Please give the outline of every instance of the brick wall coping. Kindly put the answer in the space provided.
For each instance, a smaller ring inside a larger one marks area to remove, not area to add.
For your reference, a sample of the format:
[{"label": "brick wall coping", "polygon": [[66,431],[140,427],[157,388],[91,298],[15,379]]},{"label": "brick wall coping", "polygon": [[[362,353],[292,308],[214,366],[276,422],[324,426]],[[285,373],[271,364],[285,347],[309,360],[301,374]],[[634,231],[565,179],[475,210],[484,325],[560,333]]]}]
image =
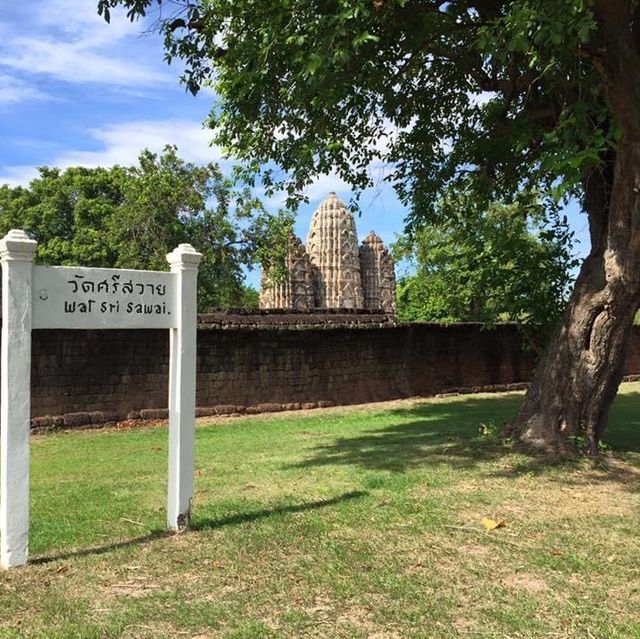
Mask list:
[{"label": "brick wall coping", "polygon": [[251,312],[232,310],[207,313],[198,316],[198,329],[298,330],[346,328],[384,328],[397,326],[398,322],[393,316],[379,312],[353,311],[342,309],[322,309],[311,312],[272,310],[264,310]]},{"label": "brick wall coping", "polygon": [[[493,327],[479,322],[404,322],[391,315],[373,311],[359,311],[347,309],[320,309],[309,312],[267,309],[259,311],[245,311],[239,310],[215,311],[198,315],[198,329],[293,330],[312,330],[364,328],[372,329],[383,328],[409,327],[414,325],[453,330],[462,327],[473,327],[490,329]],[[495,323],[495,326],[517,326],[513,322]]]}]

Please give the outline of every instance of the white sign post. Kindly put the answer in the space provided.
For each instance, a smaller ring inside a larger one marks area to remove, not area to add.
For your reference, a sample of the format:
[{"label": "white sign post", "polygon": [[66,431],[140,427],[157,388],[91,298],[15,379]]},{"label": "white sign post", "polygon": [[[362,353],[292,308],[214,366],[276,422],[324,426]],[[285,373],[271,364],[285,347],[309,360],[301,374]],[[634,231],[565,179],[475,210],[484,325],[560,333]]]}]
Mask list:
[{"label": "white sign post", "polygon": [[181,530],[189,526],[194,467],[196,352],[196,287],[198,266],[202,256],[187,244],[182,244],[167,256],[172,272],[33,266],[32,261],[37,244],[22,231],[12,229],[0,242],[0,261],[2,265],[2,311],[0,463],[0,566],[6,568],[26,564],[28,553],[29,514],[29,457],[31,330],[45,328],[91,329],[124,328],[166,328],[170,331],[168,529]]},{"label": "white sign post", "polygon": [[27,560],[29,520],[29,462],[31,343],[31,292],[33,255],[36,249],[36,242],[28,238],[24,232],[12,230],[0,242],[0,260],[2,264],[2,335],[1,353],[0,462],[0,566],[7,567],[25,564]]},{"label": "white sign post", "polygon": [[197,311],[196,304],[197,269],[202,256],[189,245],[181,245],[167,256],[172,275],[176,278],[175,287],[177,315],[175,324],[170,333],[169,425],[169,475],[167,521],[169,530],[182,530],[189,526],[191,500],[193,492],[195,425],[195,414]]}]

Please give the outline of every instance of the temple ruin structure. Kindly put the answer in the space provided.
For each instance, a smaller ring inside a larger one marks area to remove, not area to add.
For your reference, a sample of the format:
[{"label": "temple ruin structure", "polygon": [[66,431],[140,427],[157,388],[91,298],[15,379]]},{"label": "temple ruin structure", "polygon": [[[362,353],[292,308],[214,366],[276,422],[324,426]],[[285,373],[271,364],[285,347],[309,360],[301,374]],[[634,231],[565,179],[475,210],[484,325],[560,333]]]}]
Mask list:
[{"label": "temple ruin structure", "polygon": [[303,311],[308,311],[314,308],[315,304],[311,264],[304,245],[299,238],[292,234],[290,238],[286,262],[288,272],[285,280],[270,282],[263,270],[261,286],[260,303],[260,308],[270,308],[293,309]]},{"label": "temple ruin structure", "polygon": [[272,281],[268,274],[263,271],[260,307],[266,309],[294,309],[298,310],[329,309],[347,309],[381,311],[391,314],[396,312],[394,263],[381,239],[372,231],[358,247],[355,221],[352,214],[333,191],[320,205],[312,217],[306,247],[297,236],[292,236],[287,259],[288,274],[284,281]]},{"label": "temple ruin structure", "polygon": [[394,262],[380,238],[372,230],[363,241],[359,251],[363,287],[364,307],[368,309],[383,309],[395,313],[396,304],[395,291],[395,277]]}]

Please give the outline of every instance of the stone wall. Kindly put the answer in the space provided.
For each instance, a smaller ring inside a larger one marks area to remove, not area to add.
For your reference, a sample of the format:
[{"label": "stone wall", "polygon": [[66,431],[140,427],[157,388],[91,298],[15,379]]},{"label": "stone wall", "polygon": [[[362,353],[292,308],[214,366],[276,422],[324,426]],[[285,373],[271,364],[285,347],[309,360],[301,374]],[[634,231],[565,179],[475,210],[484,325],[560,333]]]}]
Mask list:
[{"label": "stone wall", "polygon": [[[533,367],[532,354],[523,349],[515,327],[504,325],[488,331],[476,324],[395,324],[383,315],[355,316],[333,314],[324,316],[203,317],[198,332],[198,363],[197,404],[200,414],[252,412],[341,404],[351,404],[490,387],[501,389],[529,381]],[[142,417],[157,418],[166,416],[168,369],[168,332],[159,330],[130,330],[84,331],[41,330],[33,333],[32,392],[32,413],[35,426],[46,427]],[[625,372],[630,375],[640,374],[640,330],[636,326],[632,332]]]},{"label": "stone wall", "polygon": [[199,335],[198,406],[209,404],[224,396],[224,403],[255,405],[264,402],[279,403],[324,401],[339,404],[350,404],[421,395],[430,395],[457,387],[469,387],[527,381],[530,375],[532,359],[520,349],[517,333],[510,327],[494,332],[481,331],[478,326],[406,325],[386,328],[279,331],[201,331]]}]

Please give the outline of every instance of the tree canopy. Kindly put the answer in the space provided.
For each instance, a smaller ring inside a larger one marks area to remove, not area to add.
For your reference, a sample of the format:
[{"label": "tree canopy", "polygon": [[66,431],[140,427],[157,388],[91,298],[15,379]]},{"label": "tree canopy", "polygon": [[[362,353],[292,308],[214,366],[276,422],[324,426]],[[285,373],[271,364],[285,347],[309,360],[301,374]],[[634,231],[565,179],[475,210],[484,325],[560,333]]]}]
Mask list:
[{"label": "tree canopy", "polygon": [[[514,202],[535,197],[553,204],[573,195],[581,199],[590,224],[591,251],[582,266],[569,304],[510,431],[535,445],[569,448],[576,435],[585,435],[593,453],[606,426],[608,410],[622,377],[626,341],[640,298],[640,113],[640,2],[636,0],[451,0],[187,0],[170,3],[171,14],[160,14],[158,26],[164,33],[167,59],[179,57],[187,63],[183,79],[191,92],[211,83],[218,96],[209,119],[217,141],[243,161],[247,179],[259,171],[267,188],[286,188],[293,198],[318,174],[334,170],[357,189],[371,184],[371,166],[387,167],[387,176],[411,211],[409,222],[415,226],[428,219],[438,221],[438,201],[451,189],[473,193],[474,202]],[[111,7],[124,6],[131,20],[162,4],[160,0],[98,0],[98,11],[109,21]]]},{"label": "tree canopy", "polygon": [[399,279],[397,287],[399,319],[411,321],[473,321],[491,324],[502,321],[517,322],[532,346],[539,348],[549,336],[564,309],[572,278],[572,270],[577,264],[572,252],[572,235],[563,216],[558,214],[553,225],[541,225],[542,212],[532,216],[533,223],[518,205],[492,205],[479,211],[467,197],[459,196],[447,217],[440,224],[426,223],[413,236],[402,235],[393,247],[395,257],[409,261],[413,272]]},{"label": "tree canopy", "polygon": [[[616,130],[591,58],[589,43],[596,28],[588,0],[513,1],[481,0],[446,2],[423,0],[287,1],[216,0],[177,3],[181,9],[158,24],[165,34],[167,58],[179,57],[188,64],[182,80],[192,92],[211,82],[220,98],[209,116],[217,141],[254,169],[273,161],[284,174],[266,168],[262,177],[273,187],[287,186],[293,196],[318,174],[335,170],[347,181],[360,189],[372,185],[371,164],[381,162],[389,167],[389,177],[412,210],[413,220],[429,214],[443,191],[452,181],[472,182],[480,193],[511,196],[529,186],[555,198],[578,191],[585,166],[598,165],[603,151],[615,140]],[[133,17],[150,9],[156,0],[100,0],[99,7],[108,19],[110,6],[125,5]]]},{"label": "tree canopy", "polygon": [[161,155],[142,150],[137,164],[129,167],[95,168],[72,167],[62,171],[56,168],[43,167],[28,187],[0,186],[0,233],[4,234],[11,228],[23,228],[39,243],[36,261],[45,264],[167,270],[165,255],[180,243],[188,242],[203,254],[198,281],[199,309],[257,306],[257,292],[245,287],[243,268],[252,266],[257,261],[278,260],[278,247],[286,242],[292,222],[290,214],[268,215],[258,200],[243,193],[237,194],[216,165],[198,166],[180,159],[176,147],[167,147]]}]

